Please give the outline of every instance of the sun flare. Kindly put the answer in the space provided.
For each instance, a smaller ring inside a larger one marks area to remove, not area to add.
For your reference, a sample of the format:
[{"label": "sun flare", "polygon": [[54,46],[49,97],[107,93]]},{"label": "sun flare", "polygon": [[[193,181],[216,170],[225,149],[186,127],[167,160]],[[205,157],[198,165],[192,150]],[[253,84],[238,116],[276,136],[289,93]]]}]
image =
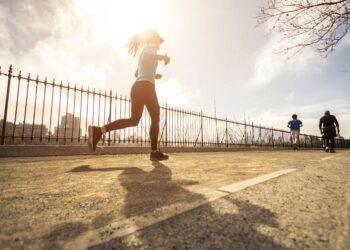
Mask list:
[{"label": "sun flare", "polygon": [[165,30],[167,19],[167,6],[165,1],[159,0],[150,0],[146,1],[138,0],[102,0],[98,1],[92,0],[77,0],[75,3],[75,8],[80,18],[84,20],[86,25],[89,25],[92,32],[92,37],[95,44],[102,45],[110,45],[121,56],[125,57],[127,53],[126,54],[125,46],[129,38],[136,33],[141,33],[148,28],[154,28],[163,33]]}]

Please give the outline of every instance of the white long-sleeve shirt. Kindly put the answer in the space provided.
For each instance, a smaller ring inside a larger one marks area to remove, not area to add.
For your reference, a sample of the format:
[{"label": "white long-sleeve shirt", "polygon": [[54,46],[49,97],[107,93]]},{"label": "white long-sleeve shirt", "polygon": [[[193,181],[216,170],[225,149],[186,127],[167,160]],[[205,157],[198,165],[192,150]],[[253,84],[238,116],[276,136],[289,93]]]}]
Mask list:
[{"label": "white long-sleeve shirt", "polygon": [[148,81],[154,84],[155,82],[155,76],[159,60],[163,60],[164,57],[162,55],[158,55],[157,52],[159,48],[157,45],[153,44],[148,44],[143,50],[140,55],[139,58],[138,64],[138,68],[135,73],[136,81]]}]

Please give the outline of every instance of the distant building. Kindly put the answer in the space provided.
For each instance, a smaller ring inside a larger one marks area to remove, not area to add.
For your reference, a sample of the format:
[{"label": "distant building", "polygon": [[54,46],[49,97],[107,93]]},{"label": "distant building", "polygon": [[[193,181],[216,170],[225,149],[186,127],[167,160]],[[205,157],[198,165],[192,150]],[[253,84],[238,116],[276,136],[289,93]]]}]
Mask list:
[{"label": "distant building", "polygon": [[61,124],[60,122],[58,129],[56,126],[54,129],[54,133],[53,137],[64,138],[72,138],[72,137],[77,140],[80,135],[81,131],[80,124],[80,117],[74,117],[74,115],[70,113],[66,113],[68,114],[61,117]]},{"label": "distant building", "polygon": [[[21,141],[28,142],[32,140],[32,139],[41,138],[39,137],[44,138],[48,136],[48,129],[46,125],[27,123],[21,123],[15,124],[11,122],[6,122],[5,133],[5,138],[6,136],[5,142],[9,143],[10,142],[16,142]],[[4,119],[0,120],[0,133],[2,133],[3,124],[3,120]]]}]

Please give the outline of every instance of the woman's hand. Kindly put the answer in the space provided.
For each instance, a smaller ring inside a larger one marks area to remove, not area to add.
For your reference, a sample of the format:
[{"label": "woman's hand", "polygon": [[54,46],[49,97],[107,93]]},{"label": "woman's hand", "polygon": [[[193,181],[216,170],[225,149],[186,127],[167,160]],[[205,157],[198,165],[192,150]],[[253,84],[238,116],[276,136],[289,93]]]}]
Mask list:
[{"label": "woman's hand", "polygon": [[157,79],[157,80],[162,78],[162,75],[158,73],[155,74],[155,79]]},{"label": "woman's hand", "polygon": [[171,57],[167,56],[167,54],[165,54],[163,60],[164,60],[164,64],[166,65],[170,62],[170,58]]}]

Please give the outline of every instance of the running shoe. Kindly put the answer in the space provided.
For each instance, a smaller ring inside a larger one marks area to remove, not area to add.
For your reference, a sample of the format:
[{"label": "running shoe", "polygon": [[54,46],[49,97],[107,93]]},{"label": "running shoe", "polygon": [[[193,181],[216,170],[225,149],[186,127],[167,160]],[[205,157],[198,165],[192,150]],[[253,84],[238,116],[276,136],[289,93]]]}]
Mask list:
[{"label": "running shoe", "polygon": [[165,154],[160,151],[155,151],[157,152],[151,152],[150,155],[150,160],[153,161],[157,161],[168,160],[169,158],[169,156]]},{"label": "running shoe", "polygon": [[97,143],[98,143],[102,136],[101,130],[100,127],[94,126],[89,126],[88,129],[88,146],[91,152],[95,152]]}]

